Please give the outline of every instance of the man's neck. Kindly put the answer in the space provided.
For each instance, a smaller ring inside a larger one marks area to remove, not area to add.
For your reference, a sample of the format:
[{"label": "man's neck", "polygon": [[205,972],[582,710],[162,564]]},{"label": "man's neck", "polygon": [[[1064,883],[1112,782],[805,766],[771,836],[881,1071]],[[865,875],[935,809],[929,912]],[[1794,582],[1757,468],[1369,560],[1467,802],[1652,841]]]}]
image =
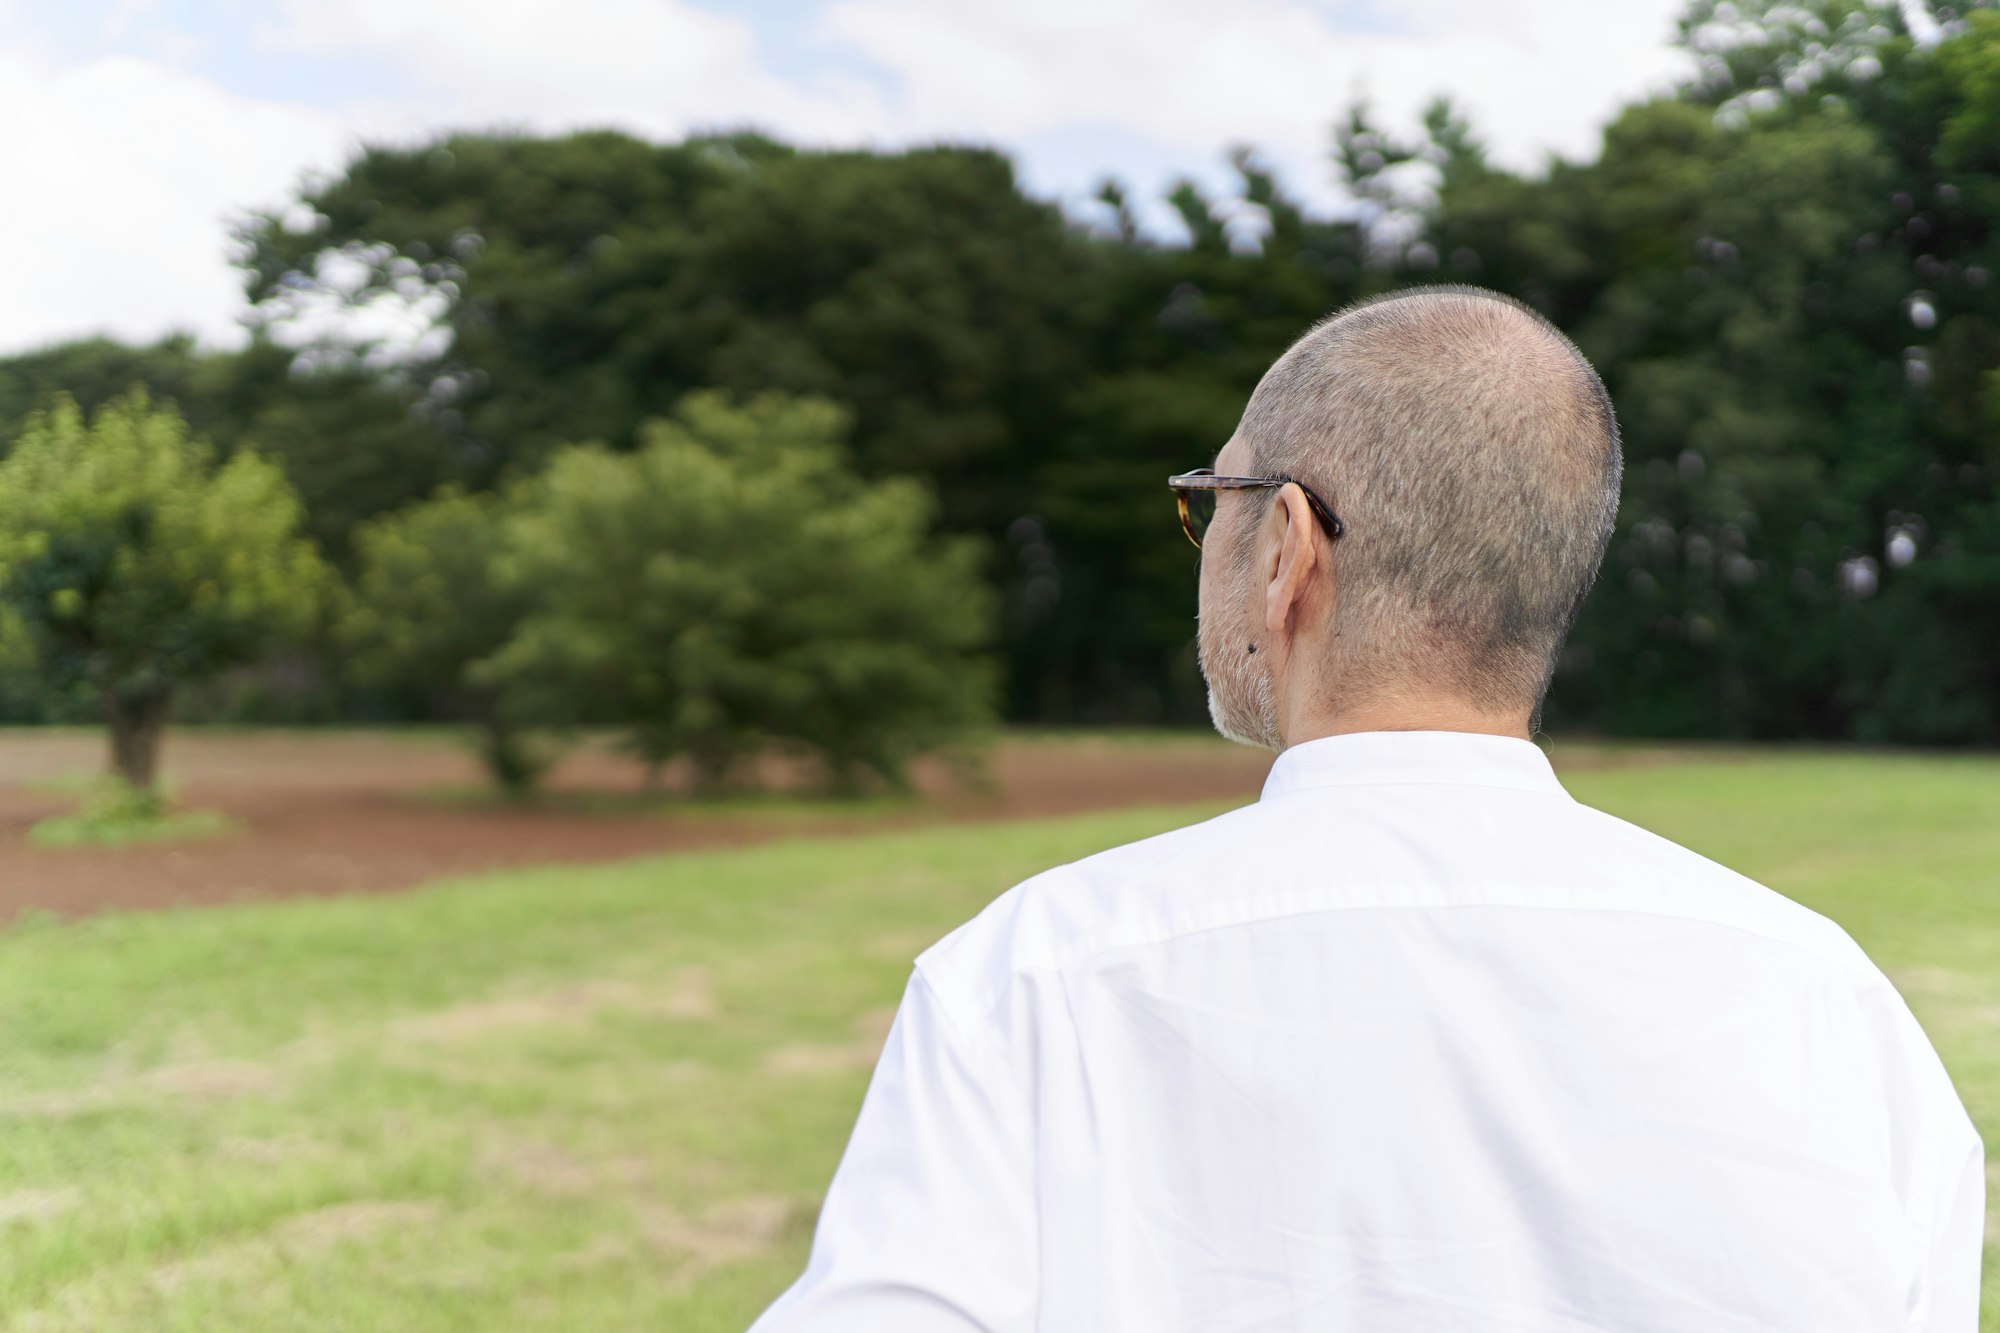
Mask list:
[{"label": "man's neck", "polygon": [[1462,699],[1432,697],[1377,698],[1334,710],[1319,710],[1286,720],[1283,737],[1287,747],[1315,739],[1352,732],[1429,730],[1469,732],[1530,739],[1530,710],[1497,713],[1481,710]]}]

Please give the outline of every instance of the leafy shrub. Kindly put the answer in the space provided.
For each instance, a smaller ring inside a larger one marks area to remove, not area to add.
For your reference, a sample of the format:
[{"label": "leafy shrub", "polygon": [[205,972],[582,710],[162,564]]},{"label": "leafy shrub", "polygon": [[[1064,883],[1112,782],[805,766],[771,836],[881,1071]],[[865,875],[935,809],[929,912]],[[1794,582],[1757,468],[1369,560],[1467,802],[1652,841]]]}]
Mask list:
[{"label": "leafy shrub", "polygon": [[507,522],[506,581],[530,607],[504,648],[471,671],[476,681],[513,692],[534,715],[555,722],[617,724],[631,749],[653,765],[690,755],[703,788],[726,786],[746,757],[776,741],[801,746],[820,760],[834,787],[852,789],[867,772],[903,789],[909,757],[969,740],[990,726],[998,673],[980,651],[990,640],[995,600],[978,575],[982,549],[975,538],[933,538],[935,503],[925,487],[908,477],[866,483],[852,470],[841,443],[848,417],[830,402],[765,394],[740,404],[706,391],[685,398],[673,419],[650,424],[635,454],[581,445],[559,453],[544,474],[516,489]]}]

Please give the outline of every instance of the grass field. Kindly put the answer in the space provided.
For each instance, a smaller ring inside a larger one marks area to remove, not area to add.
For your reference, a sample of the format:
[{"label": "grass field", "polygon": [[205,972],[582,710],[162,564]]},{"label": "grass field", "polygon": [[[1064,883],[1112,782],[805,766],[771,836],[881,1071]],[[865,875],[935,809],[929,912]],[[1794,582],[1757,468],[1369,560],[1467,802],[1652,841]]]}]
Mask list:
[{"label": "grass field", "polygon": [[[844,1141],[912,956],[1011,884],[1049,865],[1218,812],[1210,805],[762,846],[599,867],[515,872],[453,882],[412,894],[23,923],[0,936],[0,1327],[9,1330],[677,1330],[741,1330],[802,1266],[817,1199]],[[1827,753],[1565,773],[1574,794],[1724,860],[1840,921],[1896,979],[1944,1055],[1989,1144],[2000,1147],[2000,761]],[[1989,1224],[1985,1330],[2000,1330],[2000,1265]]]}]

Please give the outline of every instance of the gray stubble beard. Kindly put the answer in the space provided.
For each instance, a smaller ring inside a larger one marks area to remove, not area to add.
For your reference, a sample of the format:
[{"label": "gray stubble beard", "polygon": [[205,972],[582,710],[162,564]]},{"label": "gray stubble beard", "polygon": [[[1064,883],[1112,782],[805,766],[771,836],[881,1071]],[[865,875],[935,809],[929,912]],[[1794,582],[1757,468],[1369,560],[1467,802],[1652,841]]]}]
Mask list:
[{"label": "gray stubble beard", "polygon": [[[1230,644],[1215,641],[1232,627],[1216,627],[1198,617],[1197,660],[1207,688],[1209,713],[1215,729],[1228,740],[1282,752],[1272,678],[1267,665],[1248,650],[1249,642]],[[1225,583],[1224,605],[1219,614],[1234,615],[1249,604],[1254,592],[1251,561],[1232,561]]]}]

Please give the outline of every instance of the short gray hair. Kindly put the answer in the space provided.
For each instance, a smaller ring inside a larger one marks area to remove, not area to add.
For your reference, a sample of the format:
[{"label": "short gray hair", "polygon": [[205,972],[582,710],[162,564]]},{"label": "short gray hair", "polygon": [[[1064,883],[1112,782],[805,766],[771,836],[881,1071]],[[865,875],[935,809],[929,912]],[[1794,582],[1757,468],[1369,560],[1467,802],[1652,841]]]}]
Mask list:
[{"label": "short gray hair", "polygon": [[1296,477],[1328,502],[1347,529],[1332,549],[1339,590],[1333,630],[1343,639],[1342,694],[1415,682],[1448,688],[1491,711],[1530,706],[1537,719],[1562,646],[1599,571],[1615,521],[1623,460],[1613,406],[1597,373],[1569,339],[1532,308],[1490,290],[1455,285],[1406,289],[1351,306],[1315,324],[1264,374],[1238,427],[1258,471]]}]

